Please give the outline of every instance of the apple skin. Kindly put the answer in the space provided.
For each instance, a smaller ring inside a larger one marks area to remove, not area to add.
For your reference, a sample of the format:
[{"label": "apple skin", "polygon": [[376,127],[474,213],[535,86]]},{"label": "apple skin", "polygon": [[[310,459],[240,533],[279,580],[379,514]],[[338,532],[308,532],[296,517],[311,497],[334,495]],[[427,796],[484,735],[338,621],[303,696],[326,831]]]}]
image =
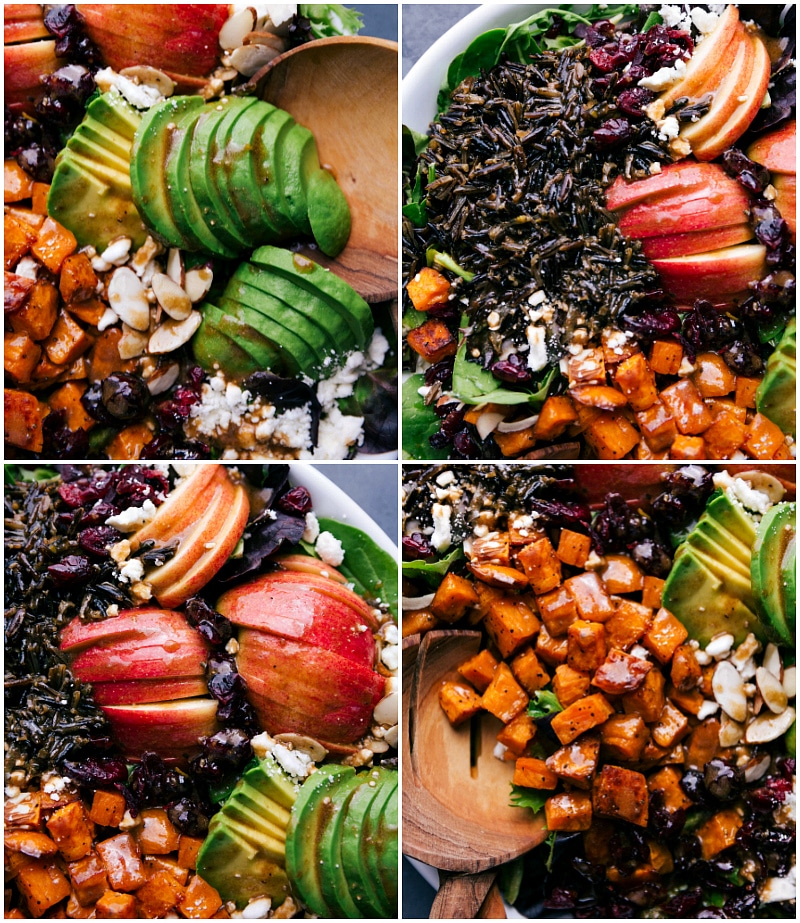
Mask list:
[{"label": "apple skin", "polygon": [[715,165],[688,160],[684,160],[679,162],[662,166],[660,172],[638,180],[628,181],[620,174],[606,192],[607,209],[614,211],[663,196],[689,191],[695,187],[703,187],[716,180],[719,172]]},{"label": "apple skin", "polygon": [[746,152],[747,156],[752,160],[761,164],[773,173],[784,174],[796,174],[796,121],[792,120],[776,130],[760,137],[750,145]]},{"label": "apple skin", "polygon": [[18,113],[28,109],[43,96],[43,87],[40,81],[41,76],[55,72],[64,63],[55,56],[55,40],[47,41],[43,40],[13,45],[9,45],[4,48],[4,91],[5,101],[12,112]]},{"label": "apple skin", "polygon": [[144,704],[205,696],[208,690],[205,677],[199,676],[173,679],[139,680],[135,682],[123,682],[113,681],[92,683],[93,694],[96,702],[101,705]]},{"label": "apple skin", "polygon": [[219,32],[229,15],[229,6],[225,4],[172,4],[168,6],[144,4],[79,4],[78,9],[84,20],[86,32],[99,48],[107,65],[117,71],[144,62],[168,74],[178,85],[178,89],[190,89],[203,83],[202,78],[215,68],[219,55]]},{"label": "apple skin", "polygon": [[154,637],[168,637],[181,634],[191,630],[182,614],[151,606],[144,606],[139,608],[123,610],[115,616],[94,622],[84,622],[77,616],[62,629],[60,640],[61,650],[75,654],[91,645],[134,639],[144,640]]},{"label": "apple skin", "polygon": [[776,193],[775,204],[790,229],[792,240],[796,241],[796,176],[792,174],[774,174],[773,179],[773,186]]},{"label": "apple skin", "polygon": [[203,663],[208,655],[208,647],[199,634],[187,626],[187,631],[180,634],[165,634],[145,640],[131,639],[109,642],[88,648],[77,655],[73,662],[73,673],[84,682],[106,682],[133,683],[138,680],[156,680],[160,679],[199,676],[203,675]]},{"label": "apple skin", "polygon": [[281,555],[271,558],[281,569],[319,576],[331,579],[344,585],[348,582],[347,578],[337,570],[318,559],[305,555]]},{"label": "apple skin", "polygon": [[698,254],[747,242],[753,238],[753,229],[747,222],[739,225],[734,225],[706,230],[644,238],[642,242],[642,252],[647,259],[651,260]]},{"label": "apple skin", "polygon": [[4,4],[4,46],[24,42],[29,42],[44,38],[48,39],[52,37],[44,25],[42,6],[38,4]]},{"label": "apple skin", "polygon": [[700,298],[706,299],[717,305],[727,305],[748,294],[748,282],[763,278],[767,273],[766,248],[757,244],[743,244],[696,255],[651,261],[661,277],[663,286],[685,304]]},{"label": "apple skin", "polygon": [[199,738],[215,734],[221,728],[216,718],[217,702],[209,698],[189,698],[176,701],[125,705],[105,705],[101,707],[112,726],[115,738],[129,758],[137,758],[147,751],[154,751],[164,758],[184,759],[200,750]]}]

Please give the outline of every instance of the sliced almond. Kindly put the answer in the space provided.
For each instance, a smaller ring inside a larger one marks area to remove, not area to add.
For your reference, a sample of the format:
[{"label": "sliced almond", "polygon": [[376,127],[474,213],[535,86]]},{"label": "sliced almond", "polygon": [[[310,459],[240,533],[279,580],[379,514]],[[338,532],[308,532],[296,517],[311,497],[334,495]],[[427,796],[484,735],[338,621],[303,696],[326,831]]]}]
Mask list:
[{"label": "sliced almond", "polygon": [[213,279],[213,270],[208,266],[203,266],[187,271],[186,273],[183,287],[193,305],[202,300],[210,289]]},{"label": "sliced almond", "polygon": [[141,85],[145,85],[155,87],[162,96],[167,97],[171,96],[175,90],[175,83],[167,74],[149,65],[136,65],[124,69],[120,71],[122,75]]},{"label": "sliced almond", "polygon": [[250,77],[276,57],[280,52],[271,47],[264,45],[247,45],[235,49],[230,56],[230,62],[242,76]]},{"label": "sliced almond", "polygon": [[161,368],[158,368],[147,380],[147,385],[151,395],[158,395],[164,393],[176,383],[180,373],[180,367],[178,363],[172,363]]},{"label": "sliced almond", "polygon": [[315,762],[319,762],[323,760],[328,752],[319,742],[306,736],[294,733],[285,733],[276,735],[274,739],[293,750],[297,750],[306,753]]},{"label": "sliced almond", "polygon": [[148,332],[136,330],[123,323],[122,328],[123,331],[118,344],[118,350],[121,359],[126,360],[139,357],[144,353],[147,348],[149,337]]},{"label": "sliced almond", "polygon": [[154,354],[164,354],[172,352],[189,341],[200,325],[202,319],[199,312],[192,312],[187,318],[181,321],[172,319],[166,321],[157,328],[150,338],[148,350]]},{"label": "sliced almond", "polygon": [[385,742],[392,748],[396,749],[398,745],[398,729],[397,724],[387,731],[384,737]]},{"label": "sliced almond", "polygon": [[788,697],[780,680],[772,673],[763,667],[759,667],[756,671],[756,683],[767,708],[775,714],[783,713],[788,704]]},{"label": "sliced almond", "polygon": [[751,488],[767,495],[773,504],[780,502],[786,492],[785,488],[778,479],[771,475],[761,471],[750,471],[735,475],[740,479],[745,481],[749,484]]},{"label": "sliced almond", "polygon": [[714,636],[705,648],[706,653],[715,659],[727,656],[732,648],[735,639],[733,635],[727,632],[725,632]]},{"label": "sliced almond", "polygon": [[745,742],[751,744],[763,744],[777,739],[788,731],[795,719],[795,709],[789,705],[781,714],[777,715],[769,711],[765,712],[748,724],[745,733]]},{"label": "sliced almond", "polygon": [[136,330],[144,331],[149,329],[150,319],[150,308],[145,287],[134,271],[127,267],[120,267],[114,271],[108,284],[107,295],[110,306],[119,318],[125,322],[128,326]]},{"label": "sliced almond", "polygon": [[770,672],[775,678],[780,679],[782,674],[782,666],[780,653],[778,648],[774,643],[769,643],[766,647],[762,664],[763,668]]},{"label": "sliced almond", "polygon": [[784,669],[783,678],[783,686],[789,699],[796,697],[796,666],[793,665]]},{"label": "sliced almond", "polygon": [[733,747],[740,743],[744,734],[744,725],[733,720],[727,715],[723,713],[721,717],[719,736],[720,747]]},{"label": "sliced almond", "polygon": [[281,37],[272,32],[259,30],[249,32],[245,37],[243,43],[245,45],[262,45],[273,49],[280,54],[285,50],[286,45]]},{"label": "sliced almond", "polygon": [[714,671],[712,682],[712,688],[714,697],[725,713],[735,721],[744,722],[747,716],[747,701],[744,689],[744,682],[735,667],[727,661],[720,661]]},{"label": "sliced almond", "polygon": [[182,287],[177,284],[167,275],[163,273],[155,273],[150,284],[159,304],[166,314],[174,320],[182,321],[190,316],[192,309],[192,303],[189,297]]},{"label": "sliced almond", "polygon": [[750,783],[762,778],[769,768],[771,763],[771,757],[767,754],[761,756],[757,756],[750,759],[746,765],[744,772],[746,781]]},{"label": "sliced almond", "polygon": [[166,273],[173,282],[182,287],[184,282],[184,268],[181,250],[177,248],[170,248],[167,259]]},{"label": "sliced almond", "polygon": [[374,721],[379,724],[384,725],[393,725],[397,723],[398,719],[398,706],[399,696],[397,692],[393,692],[381,699],[376,706],[373,715]]},{"label": "sliced almond", "polygon": [[219,43],[221,48],[227,51],[231,51],[243,45],[245,36],[254,29],[256,21],[256,10],[252,7],[247,7],[238,11],[228,18],[221,28],[219,34]]}]

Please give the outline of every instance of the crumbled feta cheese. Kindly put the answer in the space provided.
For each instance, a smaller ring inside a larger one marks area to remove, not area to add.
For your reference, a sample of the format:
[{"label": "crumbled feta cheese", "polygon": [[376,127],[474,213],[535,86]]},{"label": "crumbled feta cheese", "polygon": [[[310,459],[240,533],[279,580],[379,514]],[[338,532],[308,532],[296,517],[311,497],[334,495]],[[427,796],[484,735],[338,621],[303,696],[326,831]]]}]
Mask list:
[{"label": "crumbled feta cheese", "polygon": [[137,530],[148,522],[155,516],[156,508],[152,501],[148,499],[144,501],[142,507],[131,507],[114,516],[110,517],[106,520],[106,525],[111,526],[121,532],[132,532]]},{"label": "crumbled feta cheese", "polygon": [[529,347],[529,352],[527,366],[534,372],[539,371],[547,366],[548,360],[545,340],[546,332],[545,328],[532,325],[529,325],[526,330],[526,335]]},{"label": "crumbled feta cheese", "polygon": [[142,561],[138,558],[132,558],[125,562],[119,569],[120,580],[123,582],[135,582],[142,579],[144,572],[144,567]]},{"label": "crumbled feta cheese", "polygon": [[698,32],[703,35],[707,35],[714,31],[719,21],[719,17],[716,13],[704,10],[702,7],[694,6],[691,10],[691,20]]},{"label": "crumbled feta cheese", "polygon": [[335,567],[341,564],[344,558],[344,552],[341,542],[330,533],[326,531],[319,534],[315,544],[315,550],[325,564]]},{"label": "crumbled feta cheese", "polygon": [[431,539],[431,543],[436,551],[441,552],[450,547],[452,541],[451,524],[451,508],[446,505],[435,503],[432,507],[432,513],[434,526],[434,530]]},{"label": "crumbled feta cheese", "polygon": [[714,483],[715,487],[725,490],[730,497],[738,502],[746,509],[751,512],[763,515],[774,505],[766,494],[754,488],[746,481],[740,478],[733,478],[726,472],[719,472],[714,475]]},{"label": "crumbled feta cheese", "polygon": [[305,529],[302,536],[302,540],[309,543],[314,543],[317,539],[320,533],[319,521],[315,513],[310,512],[305,515]]},{"label": "crumbled feta cheese", "polygon": [[441,487],[446,487],[452,483],[455,479],[455,473],[449,470],[441,473],[436,479],[436,483]]},{"label": "crumbled feta cheese", "polygon": [[677,118],[674,116],[668,116],[659,124],[659,138],[662,140],[667,140],[678,137],[680,128]]}]

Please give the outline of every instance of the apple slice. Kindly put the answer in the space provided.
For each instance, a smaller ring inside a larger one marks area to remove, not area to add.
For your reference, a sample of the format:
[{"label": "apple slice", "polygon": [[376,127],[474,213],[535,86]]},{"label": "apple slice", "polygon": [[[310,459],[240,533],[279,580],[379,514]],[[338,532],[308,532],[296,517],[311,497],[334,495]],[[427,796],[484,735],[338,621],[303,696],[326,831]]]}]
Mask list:
[{"label": "apple slice", "polygon": [[782,174],[796,174],[796,121],[792,120],[776,130],[760,137],[747,149],[746,154],[752,160],[761,164],[773,173]]},{"label": "apple slice", "polygon": [[666,289],[682,303],[690,303],[699,298],[705,298],[716,304],[731,304],[735,296],[748,292],[748,282],[763,278],[766,273],[766,247],[756,244],[743,244],[701,254],[651,261],[657,270]]},{"label": "apple slice", "polygon": [[694,187],[686,192],[649,202],[643,202],[633,206],[623,214],[619,221],[619,228],[623,234],[636,239],[707,230],[745,223],[748,219],[750,204],[749,196],[736,180],[724,173],[721,167],[717,167],[718,171],[716,180],[704,187]]},{"label": "apple slice", "polygon": [[681,130],[680,135],[693,146],[713,137],[726,123],[741,104],[738,99],[747,89],[752,75],[755,59],[755,47],[745,30],[743,25],[739,22],[734,40],[737,46],[736,54],[730,67],[726,70],[719,86],[715,92],[713,102],[708,112],[696,122],[686,124]]},{"label": "apple slice", "polygon": [[87,648],[76,656],[72,665],[73,672],[81,681],[90,683],[119,681],[156,680],[163,678],[184,678],[204,675],[203,665],[208,655],[209,647],[199,634],[187,626],[187,631],[172,635],[163,635],[145,640],[136,638],[114,641]]},{"label": "apple slice", "polygon": [[347,578],[337,570],[319,559],[304,555],[283,555],[275,556],[271,560],[285,570],[314,575],[331,579],[344,585],[348,582]]},{"label": "apple slice", "polygon": [[48,39],[53,38],[44,25],[42,6],[38,4],[4,4],[4,46],[24,42],[29,42],[43,38]]},{"label": "apple slice", "polygon": [[206,544],[203,554],[180,578],[156,594],[160,603],[165,606],[178,607],[208,584],[228,560],[244,533],[250,511],[249,499],[245,490],[241,485],[236,484],[228,511],[222,510],[214,538]]},{"label": "apple slice", "polygon": [[103,711],[111,724],[116,739],[128,757],[140,757],[145,751],[156,751],[161,757],[182,759],[191,755],[199,750],[199,738],[215,734],[220,728],[216,718],[217,702],[209,698],[193,698],[167,702],[158,702],[145,704],[102,706]]},{"label": "apple slice", "polygon": [[775,204],[789,227],[793,241],[796,237],[796,174],[774,174],[773,179],[773,186],[776,193]]},{"label": "apple slice", "polygon": [[707,185],[717,179],[719,167],[715,165],[688,160],[663,166],[660,172],[639,180],[630,182],[620,175],[606,192],[607,208],[613,211],[667,195],[689,190],[695,187]]},{"label": "apple slice", "polygon": [[96,703],[103,705],[144,704],[203,696],[208,692],[206,680],[203,676],[172,679],[140,680],[128,682],[111,681],[91,683]]},{"label": "apple slice", "polygon": [[753,34],[749,38],[754,47],[755,55],[750,81],[742,94],[737,97],[738,105],[733,114],[715,134],[700,144],[692,144],[695,157],[700,160],[712,160],[737,141],[745,132],[752,122],[761,107],[768,88],[771,70],[771,64],[766,46],[758,36]]},{"label": "apple slice", "polygon": [[701,96],[707,86],[714,87],[718,64],[725,56],[725,50],[734,37],[739,20],[739,14],[736,5],[728,4],[721,15],[714,29],[696,48],[687,65],[683,78],[677,83],[663,93],[660,98],[668,109],[678,98],[686,96],[693,99]]},{"label": "apple slice", "polygon": [[5,102],[14,113],[26,110],[43,96],[43,87],[40,77],[54,72],[64,63],[55,56],[55,40],[47,41],[43,40],[13,45],[9,45],[4,48],[4,94]]},{"label": "apple slice", "polygon": [[650,260],[691,255],[720,249],[749,241],[753,238],[753,230],[749,223],[705,230],[652,237],[642,239],[642,251],[646,258]]},{"label": "apple slice", "polygon": [[62,630],[60,637],[60,649],[74,654],[90,645],[137,638],[143,640],[156,636],[169,636],[179,634],[189,628],[184,616],[180,613],[154,607],[142,607],[135,609],[123,610],[116,616],[93,622],[84,622],[77,616]]}]

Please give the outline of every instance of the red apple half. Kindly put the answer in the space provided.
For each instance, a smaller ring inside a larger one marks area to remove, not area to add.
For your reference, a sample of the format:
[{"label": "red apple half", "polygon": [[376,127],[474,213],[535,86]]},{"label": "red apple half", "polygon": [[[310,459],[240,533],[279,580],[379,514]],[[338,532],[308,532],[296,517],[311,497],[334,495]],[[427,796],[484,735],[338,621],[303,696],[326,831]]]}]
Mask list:
[{"label": "red apple half", "polygon": [[746,152],[749,158],[763,165],[773,173],[786,174],[796,174],[796,121],[792,120],[776,130],[762,136],[750,145]]},{"label": "red apple half", "polygon": [[209,698],[189,698],[180,700],[142,704],[118,705],[103,705],[103,710],[112,725],[115,737],[128,757],[137,758],[147,751],[153,751],[165,758],[183,759],[198,751],[200,738],[213,735],[221,728],[216,719],[217,702]]}]

